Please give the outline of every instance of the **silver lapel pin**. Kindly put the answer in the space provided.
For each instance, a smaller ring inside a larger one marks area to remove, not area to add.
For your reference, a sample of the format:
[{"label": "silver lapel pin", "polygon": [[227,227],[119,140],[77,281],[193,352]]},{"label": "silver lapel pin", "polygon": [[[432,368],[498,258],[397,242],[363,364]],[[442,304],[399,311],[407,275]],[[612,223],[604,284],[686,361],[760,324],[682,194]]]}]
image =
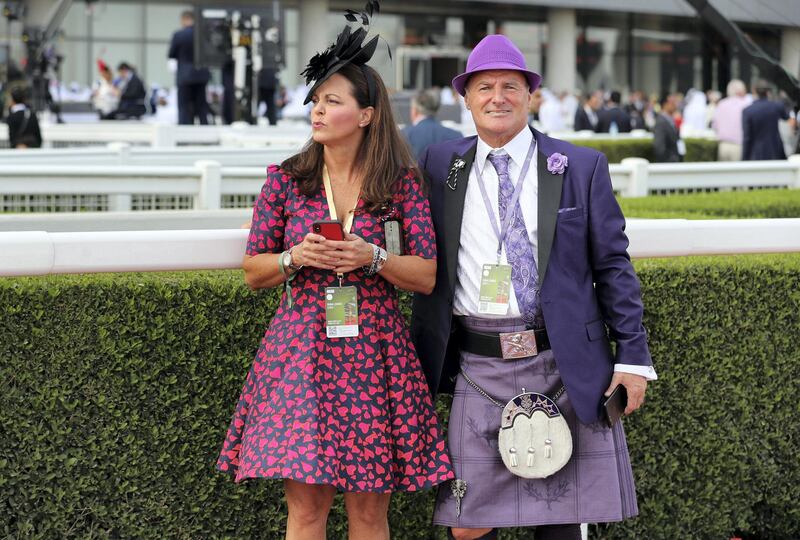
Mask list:
[{"label": "silver lapel pin", "polygon": [[451,190],[456,191],[457,187],[457,177],[459,172],[464,168],[466,164],[464,160],[458,157],[453,163],[447,176],[446,184]]}]

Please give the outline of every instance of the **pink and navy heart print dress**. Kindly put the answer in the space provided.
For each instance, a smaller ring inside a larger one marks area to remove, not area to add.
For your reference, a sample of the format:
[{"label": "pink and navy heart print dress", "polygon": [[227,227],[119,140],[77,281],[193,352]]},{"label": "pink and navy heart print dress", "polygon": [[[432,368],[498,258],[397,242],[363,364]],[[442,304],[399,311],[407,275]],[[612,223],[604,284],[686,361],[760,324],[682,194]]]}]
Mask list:
[{"label": "pink and navy heart print dress", "polygon": [[[236,482],[254,478],[286,478],[310,484],[330,484],[342,492],[385,492],[422,490],[453,478],[452,468],[422,369],[400,311],[395,287],[379,276],[367,276],[361,270],[344,275],[343,286],[357,286],[359,306],[359,336],[328,340],[325,329],[324,287],[339,285],[333,272],[307,267],[299,271],[292,283],[294,305],[290,308],[285,294],[262,340],[245,383],[217,463],[217,469],[234,474]],[[273,165],[255,206],[246,254],[279,253],[301,242],[315,220],[330,219],[324,188],[313,197],[302,196],[293,180]],[[436,257],[435,237],[428,204],[413,173],[402,178],[392,204],[377,214],[368,213],[360,201],[351,231],[365,240],[385,248],[384,220],[398,219],[403,232],[405,254],[431,259]]]}]

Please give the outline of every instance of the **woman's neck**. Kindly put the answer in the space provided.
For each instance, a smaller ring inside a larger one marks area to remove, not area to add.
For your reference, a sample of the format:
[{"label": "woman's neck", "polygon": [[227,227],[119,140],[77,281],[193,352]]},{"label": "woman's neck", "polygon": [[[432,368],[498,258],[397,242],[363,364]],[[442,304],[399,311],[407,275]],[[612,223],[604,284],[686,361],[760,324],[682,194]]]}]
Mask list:
[{"label": "woman's neck", "polygon": [[356,158],[358,151],[358,145],[345,145],[335,146],[325,145],[324,150],[323,159],[332,180],[336,180],[340,182],[355,183],[357,180],[354,174]]}]

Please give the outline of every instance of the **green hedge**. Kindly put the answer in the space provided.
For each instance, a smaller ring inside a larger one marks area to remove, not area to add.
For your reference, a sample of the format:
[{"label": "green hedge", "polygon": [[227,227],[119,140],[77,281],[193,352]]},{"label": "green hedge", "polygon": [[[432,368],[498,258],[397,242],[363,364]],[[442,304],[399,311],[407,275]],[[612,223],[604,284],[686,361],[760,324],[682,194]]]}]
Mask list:
[{"label": "green hedge", "polygon": [[[0,280],[0,538],[282,538],[286,512],[276,483],[258,481],[241,485],[214,471],[214,463],[254,351],[275,306],[275,292],[252,293],[243,286],[239,272],[51,277]],[[626,422],[642,516],[624,523],[591,528],[593,537],[657,539],[686,538],[728,538],[735,533],[756,534],[764,538],[800,537],[800,471],[796,457],[800,431],[800,346],[800,256],[749,257],[638,261],[651,344],[660,380],[651,385],[645,407]],[[390,517],[395,539],[443,538],[442,531],[430,527],[433,493],[395,497]],[[329,538],[344,538],[345,519],[340,500],[330,520]],[[517,538],[513,530],[501,537]]]},{"label": "green hedge", "polygon": [[[569,139],[574,144],[594,148],[604,153],[608,159],[609,163],[618,163],[625,157],[641,157],[653,162],[654,158],[652,137],[639,139],[634,138],[626,139],[604,139],[600,138],[590,139]],[[684,161],[693,162],[717,161],[718,141],[714,140],[690,138],[686,139],[687,151]]]},{"label": "green hedge", "polygon": [[800,189],[766,189],[762,190],[651,196],[639,198],[617,198],[626,217],[643,217],[705,219],[758,218],[800,218]]}]

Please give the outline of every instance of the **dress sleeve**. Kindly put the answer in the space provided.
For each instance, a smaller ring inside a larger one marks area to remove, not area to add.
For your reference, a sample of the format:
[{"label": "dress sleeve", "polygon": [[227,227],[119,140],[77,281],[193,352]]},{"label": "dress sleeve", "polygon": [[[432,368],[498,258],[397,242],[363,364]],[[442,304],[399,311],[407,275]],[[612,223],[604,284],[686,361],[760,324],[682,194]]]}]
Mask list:
[{"label": "dress sleeve", "polygon": [[427,259],[435,259],[437,255],[435,234],[430,209],[429,201],[423,192],[420,180],[416,178],[413,172],[409,172],[403,179],[401,191],[402,201],[402,224],[405,248],[404,254],[417,256]]},{"label": "dress sleeve", "polygon": [[286,220],[284,210],[288,188],[289,178],[273,165],[268,168],[267,178],[254,207],[250,231],[247,244],[246,254],[252,256],[264,253],[280,253],[284,248],[284,232]]}]

